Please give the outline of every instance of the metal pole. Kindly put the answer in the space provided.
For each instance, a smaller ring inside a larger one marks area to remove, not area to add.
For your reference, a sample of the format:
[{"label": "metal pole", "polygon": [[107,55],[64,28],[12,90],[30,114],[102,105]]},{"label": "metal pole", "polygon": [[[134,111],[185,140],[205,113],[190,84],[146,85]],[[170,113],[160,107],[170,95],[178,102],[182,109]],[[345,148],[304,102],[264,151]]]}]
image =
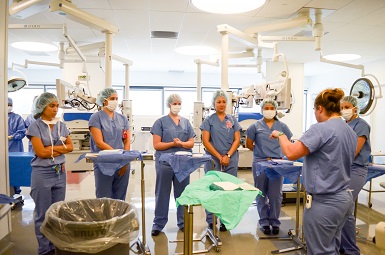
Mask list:
[{"label": "metal pole", "polygon": [[229,38],[229,33],[227,32],[221,32],[222,38],[222,53],[221,64],[221,89],[225,90],[226,92],[229,88],[228,79],[228,58]]},{"label": "metal pole", "polygon": [[142,232],[143,244],[146,245],[146,236],[145,219],[145,187],[144,170],[144,163],[142,159],[141,161],[141,195],[142,213]]},{"label": "metal pole", "polygon": [[112,33],[110,32],[106,32],[105,35],[106,35],[105,52],[105,87],[112,87]]}]

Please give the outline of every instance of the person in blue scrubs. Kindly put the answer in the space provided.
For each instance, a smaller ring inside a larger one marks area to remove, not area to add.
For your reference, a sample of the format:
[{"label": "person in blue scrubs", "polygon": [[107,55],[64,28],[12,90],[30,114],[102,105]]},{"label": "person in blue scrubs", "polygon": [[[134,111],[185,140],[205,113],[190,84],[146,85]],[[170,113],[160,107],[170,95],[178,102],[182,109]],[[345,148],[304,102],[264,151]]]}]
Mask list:
[{"label": "person in blue scrubs", "polygon": [[339,254],[342,228],[353,209],[353,195],[349,188],[351,167],[354,159],[357,145],[357,135],[345,122],[341,117],[340,108],[340,101],[345,93],[340,89],[327,89],[318,94],[314,103],[315,116],[318,123],[311,126],[298,141],[292,143],[283,132],[275,130],[271,133],[271,138],[278,139],[283,152],[289,160],[295,160],[304,156],[302,172],[304,186],[308,195],[303,218],[303,222],[307,251],[307,255],[332,255]]},{"label": "person in blue scrubs", "polygon": [[[26,131],[26,127],[23,119],[20,115],[13,112],[13,101],[12,99],[8,97],[8,151],[11,152],[22,152],[24,151],[22,139],[25,137]],[[19,186],[14,186],[14,193],[16,194],[20,194],[21,190]]]},{"label": "person in blue scrubs", "polygon": [[31,179],[31,196],[35,203],[35,211],[34,215],[35,227],[35,232],[38,242],[38,255],[51,255],[55,254],[54,245],[40,232],[40,228],[45,218],[45,214],[49,207],[55,202],[64,201],[66,189],[65,154],[73,151],[73,145],[69,135],[70,133],[65,124],[56,118],[59,106],[57,97],[53,93],[45,92],[38,97],[34,110],[34,117],[37,119],[29,126],[27,136],[31,141],[35,153],[34,157],[31,161],[32,170]]},{"label": "person in blue scrubs", "polygon": [[[89,127],[91,135],[90,144],[91,153],[97,153],[102,150],[122,149],[126,150],[130,150],[130,138],[129,125],[127,117],[115,111],[118,105],[118,95],[116,90],[112,88],[105,88],[100,92],[96,102],[103,109],[92,114],[89,120]],[[96,198],[102,198],[104,197],[116,199],[125,200],[126,196],[130,173],[130,164],[128,164],[119,169],[113,176],[106,175],[102,171],[95,163],[94,165],[94,169],[96,193]]]},{"label": "person in blue scrubs", "polygon": [[[345,96],[341,102],[341,114],[348,124],[354,131],[357,134],[358,142],[355,154],[355,158],[351,168],[350,183],[349,185],[352,190],[353,196],[353,201],[356,201],[359,193],[366,182],[368,171],[367,167],[369,163],[369,158],[371,154],[370,135],[370,126],[366,121],[358,116],[359,111],[357,99],[352,96]],[[342,230],[342,234],[340,251],[347,255],[360,255],[360,250],[356,243],[356,231],[355,218],[353,214],[350,214]]]},{"label": "person in blue scrubs", "polygon": [[284,157],[278,141],[272,141],[269,136],[274,129],[284,133],[291,140],[292,134],[288,126],[284,123],[278,120],[277,115],[277,109],[278,105],[276,101],[272,99],[266,99],[260,103],[262,117],[264,118],[249,126],[246,132],[247,137],[246,142],[246,147],[253,151],[253,162],[252,169],[255,187],[262,191],[263,196],[257,196],[256,200],[259,217],[259,225],[262,227],[264,234],[270,234],[271,232],[270,226],[272,226],[272,231],[275,235],[279,233],[279,228],[281,223],[279,219],[283,195],[282,197],[283,176],[270,181],[264,172],[260,173],[256,172],[258,162],[265,161],[272,159],[280,159]]},{"label": "person in blue scrubs", "polygon": [[[181,195],[185,188],[190,182],[190,178],[189,177],[180,182],[177,179],[172,168],[167,162],[161,161],[159,159],[162,153],[174,153],[180,151],[192,152],[195,134],[193,128],[188,119],[180,116],[179,113],[181,109],[182,99],[178,94],[171,94],[167,99],[167,106],[170,110],[169,114],[156,120],[151,129],[151,133],[153,136],[153,146],[156,151],[155,156],[156,181],[155,190],[155,215],[151,232],[152,236],[158,236],[167,223],[171,188],[173,184],[174,190],[174,198],[176,199]],[[182,205],[177,208],[177,223],[178,227],[182,232],[184,229],[184,210]]]},{"label": "person in blue scrubs", "polygon": [[[212,156],[213,163],[207,162],[204,167],[205,173],[212,170],[222,171],[237,177],[238,167],[239,155],[237,150],[240,144],[240,133],[241,127],[235,117],[226,113],[226,109],[228,100],[226,93],[222,90],[218,90],[213,92],[212,105],[215,109],[215,113],[205,118],[200,128],[202,131],[202,140],[207,154]],[[206,211],[206,220],[209,225],[209,228],[213,229],[212,214]],[[228,231],[222,222],[220,225],[220,231]]]}]

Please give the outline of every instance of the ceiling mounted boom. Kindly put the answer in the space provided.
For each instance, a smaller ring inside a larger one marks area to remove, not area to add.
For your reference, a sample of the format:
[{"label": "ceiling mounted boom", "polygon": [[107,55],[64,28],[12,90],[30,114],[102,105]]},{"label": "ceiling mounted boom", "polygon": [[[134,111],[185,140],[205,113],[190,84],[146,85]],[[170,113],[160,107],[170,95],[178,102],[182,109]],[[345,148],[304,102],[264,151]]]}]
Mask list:
[{"label": "ceiling mounted boom", "polygon": [[65,0],[52,0],[49,5],[50,12],[59,11],[66,13],[69,18],[77,22],[87,26],[98,30],[104,33],[108,32],[113,34],[117,34],[119,32],[119,28],[105,20],[90,14],[78,8],[73,4]]}]

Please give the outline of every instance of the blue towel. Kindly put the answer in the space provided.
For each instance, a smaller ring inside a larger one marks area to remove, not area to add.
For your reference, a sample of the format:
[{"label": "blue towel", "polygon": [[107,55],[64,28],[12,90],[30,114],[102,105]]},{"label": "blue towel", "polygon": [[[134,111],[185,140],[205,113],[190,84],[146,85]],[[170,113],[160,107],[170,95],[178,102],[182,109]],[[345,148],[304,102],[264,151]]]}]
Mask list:
[{"label": "blue towel", "polygon": [[292,183],[297,183],[298,178],[300,175],[302,170],[302,166],[294,166],[292,162],[283,163],[277,162],[271,160],[269,161],[262,161],[257,163],[257,169],[256,167],[257,174],[262,173],[260,172],[264,171],[267,177],[272,181],[282,176],[286,178]]},{"label": "blue towel", "polygon": [[176,155],[173,153],[162,153],[160,157],[159,156],[159,161],[165,161],[171,166],[178,181],[181,182],[185,179],[193,172],[203,164],[207,162],[212,160],[211,156],[206,154],[201,157],[194,157],[191,155]]},{"label": "blue towel", "polygon": [[368,182],[369,181],[374,178],[378,177],[384,174],[385,174],[385,165],[369,165],[368,168],[368,172],[366,181]]},{"label": "blue towel", "polygon": [[15,203],[17,200],[4,194],[0,194],[0,203],[3,204],[8,204]]},{"label": "blue towel", "polygon": [[[137,159],[142,160],[142,156],[140,152],[138,151],[123,151],[123,153],[111,154],[102,154],[92,158],[93,163],[100,169],[102,173],[109,176],[113,176],[115,173],[117,171],[122,167],[128,164],[133,160]],[[82,154],[75,162],[76,163],[86,157],[86,154]]]}]

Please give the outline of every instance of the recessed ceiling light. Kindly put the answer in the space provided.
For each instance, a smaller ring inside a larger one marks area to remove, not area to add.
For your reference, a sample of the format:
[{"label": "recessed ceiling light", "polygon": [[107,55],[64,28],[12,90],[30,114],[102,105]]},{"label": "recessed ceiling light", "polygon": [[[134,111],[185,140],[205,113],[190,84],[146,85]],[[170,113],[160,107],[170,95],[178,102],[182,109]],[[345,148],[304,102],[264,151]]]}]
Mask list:
[{"label": "recessed ceiling light", "polygon": [[260,7],[265,4],[266,0],[210,0],[190,0],[192,5],[201,10],[206,12],[224,14],[229,14],[242,13],[254,10]]},{"label": "recessed ceiling light", "polygon": [[214,48],[206,46],[182,46],[184,47],[180,47],[175,50],[177,53],[187,55],[207,55],[216,54],[217,52],[218,51]]},{"label": "recessed ceiling light", "polygon": [[12,47],[23,50],[28,51],[57,51],[58,49],[58,47],[52,44],[43,43],[37,42],[15,42],[11,44]]},{"label": "recessed ceiling light", "polygon": [[361,56],[356,54],[330,54],[332,55],[328,55],[324,56],[325,59],[333,61],[349,61],[359,59],[361,58]]}]

